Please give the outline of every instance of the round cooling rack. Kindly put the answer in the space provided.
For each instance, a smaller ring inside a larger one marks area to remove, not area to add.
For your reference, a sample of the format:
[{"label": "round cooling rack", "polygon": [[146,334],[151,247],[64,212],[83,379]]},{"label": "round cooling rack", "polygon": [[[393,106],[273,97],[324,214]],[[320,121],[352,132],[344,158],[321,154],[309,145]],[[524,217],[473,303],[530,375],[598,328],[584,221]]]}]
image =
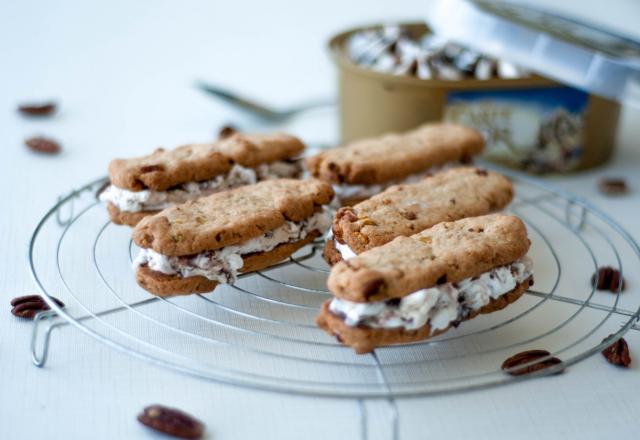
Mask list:
[{"label": "round cooling rack", "polygon": [[[130,229],[110,223],[105,208],[97,201],[96,193],[107,179],[96,180],[60,199],[38,224],[29,243],[29,263],[33,277],[52,310],[36,315],[31,348],[35,365],[45,365],[52,329],[70,324],[111,347],[157,365],[209,380],[246,387],[288,393],[356,398],[417,396],[481,388],[509,383],[559,371],[597,352],[637,323],[640,312],[639,280],[626,275],[640,273],[640,248],[610,217],[583,200],[516,172],[498,169],[515,181],[516,197],[508,209],[526,222],[532,244],[529,254],[534,260],[535,283],[522,298],[503,310],[475,318],[439,336],[426,341],[377,349],[369,355],[358,355],[315,327],[314,320],[321,303],[331,297],[325,286],[328,269],[321,256],[322,242],[318,241],[303,248],[287,260],[266,270],[241,276],[234,286],[220,286],[210,294],[166,298],[154,297],[136,285],[130,264],[137,251],[130,238]],[[546,349],[564,363],[529,375],[511,376],[499,369],[504,360],[515,353],[532,348]],[[625,273],[627,288],[621,292],[596,291],[589,278],[600,266],[611,266]],[[62,310],[51,298],[60,298],[68,305]]]}]

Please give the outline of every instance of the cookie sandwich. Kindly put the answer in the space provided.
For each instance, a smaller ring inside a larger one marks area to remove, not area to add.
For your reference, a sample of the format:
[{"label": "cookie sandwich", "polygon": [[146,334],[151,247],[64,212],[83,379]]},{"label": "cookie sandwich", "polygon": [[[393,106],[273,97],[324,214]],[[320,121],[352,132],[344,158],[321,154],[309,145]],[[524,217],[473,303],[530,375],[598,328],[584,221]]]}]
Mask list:
[{"label": "cookie sandwich", "polygon": [[317,318],[318,325],[341,342],[352,347],[358,353],[367,353],[378,347],[427,339],[478,315],[499,310],[520,298],[533,281],[532,262],[526,255],[530,245],[525,224],[515,216],[499,214],[462,219],[452,222],[444,222],[409,237],[401,236],[388,243],[333,266],[327,284],[335,298],[324,303]]},{"label": "cookie sandwich", "polygon": [[235,133],[216,142],[184,145],[173,150],[158,149],[149,155],[130,159],[114,159],[109,166],[109,176],[111,183],[99,196],[100,200],[106,203],[109,214],[113,223],[135,226],[142,218],[166,208],[217,192],[275,178],[296,178],[301,174],[302,164],[296,159],[304,149],[304,145],[298,138],[284,134],[249,134]]},{"label": "cookie sandwich", "polygon": [[424,178],[417,183],[397,185],[388,188],[383,192],[353,206],[340,208],[334,217],[331,234],[326,243],[323,254],[326,261],[330,264],[353,257],[369,249],[386,244],[398,236],[410,236],[443,221],[451,221],[463,218],[488,214],[502,209],[509,204],[513,197],[513,186],[507,178],[499,174],[472,167],[458,167],[441,171]]},{"label": "cookie sandwich", "polygon": [[324,233],[330,224],[330,216],[324,206],[331,202],[334,195],[330,185],[317,180],[275,179],[218,193],[166,209],[141,220],[133,230],[133,241],[142,249],[134,262],[137,282],[141,287],[158,296],[182,295],[212,291],[219,283],[234,283],[238,274],[262,269],[279,262]]},{"label": "cookie sandwich", "polygon": [[332,184],[342,205],[351,205],[377,194],[393,184],[416,182],[427,174],[440,168],[454,164],[467,163],[484,149],[484,141],[480,133],[473,129],[453,124],[436,123],[424,125],[406,133],[394,133],[375,138],[360,140],[339,148],[328,150],[307,158],[306,165],[311,175]]}]

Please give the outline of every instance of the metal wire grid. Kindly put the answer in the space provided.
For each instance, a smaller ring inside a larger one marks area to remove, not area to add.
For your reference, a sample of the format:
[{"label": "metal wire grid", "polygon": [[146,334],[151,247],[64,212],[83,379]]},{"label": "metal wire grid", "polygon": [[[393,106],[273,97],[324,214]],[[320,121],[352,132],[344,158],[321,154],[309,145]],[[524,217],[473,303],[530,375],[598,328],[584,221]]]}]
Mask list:
[{"label": "metal wire grid", "polygon": [[[547,249],[542,262],[548,265],[547,289],[538,290],[539,269],[536,276],[536,288],[527,292],[528,303],[518,308],[524,298],[507,308],[508,318],[501,312],[477,327],[466,323],[461,328],[471,327],[471,331],[452,331],[436,339],[375,350],[371,355],[360,356],[321,333],[312,321],[320,303],[331,295],[323,287],[328,268],[320,261],[321,242],[312,243],[287,260],[267,270],[241,276],[239,282],[210,294],[171,299],[152,297],[133,286],[130,274],[106,266],[100,250],[106,244],[111,256],[114,248],[126,248],[128,266],[136,247],[108,233],[121,229],[110,224],[93,194],[105,179],[94,181],[58,201],[36,227],[29,246],[29,262],[33,277],[53,310],[36,315],[31,346],[34,364],[43,367],[47,359],[51,331],[70,323],[113,348],[161,366],[214,381],[277,392],[352,398],[385,398],[389,400],[394,438],[398,436],[398,413],[394,398],[468,390],[513,382],[556,372],[562,365],[530,375],[512,377],[498,370],[501,360],[509,354],[546,341],[573,326],[591,310],[601,314],[589,319],[591,326],[556,345],[551,355],[561,357],[567,367],[601,350],[609,341],[600,342],[597,333],[613,315],[624,319],[615,323],[614,339],[635,325],[640,315],[638,294],[624,293],[628,307],[620,307],[620,291],[606,298],[611,304],[603,304],[592,287],[584,297],[559,293],[566,274],[581,269],[582,278],[588,277],[600,264],[592,245],[594,237],[605,244],[622,274],[624,263],[638,265],[640,250],[631,237],[606,215],[585,202],[528,177],[503,169],[499,170],[516,181],[518,198],[509,209],[524,218],[537,247]],[[67,261],[79,253],[78,244],[90,242],[90,268],[101,286],[99,296],[96,287],[75,279]],[[575,308],[553,326],[533,331],[511,329],[541,310],[556,310],[561,305]],[[573,267],[563,267],[559,240],[570,237],[584,249]],[[527,335],[522,339],[508,339],[495,345],[485,344],[500,332]],[[45,268],[43,253],[53,245],[56,251],[55,268]],[[62,298],[73,306],[61,310],[50,296],[61,296],[60,287],[67,294]],[[366,439],[366,409],[361,399],[362,433]],[[96,234],[85,236],[86,225],[78,226],[86,218]],[[467,343],[473,338],[481,338],[479,345]],[[44,321],[47,325],[41,337],[38,332]],[[51,237],[44,238],[44,229],[51,229]],[[469,373],[470,362],[478,372]],[[124,323],[111,317],[125,317]],[[626,245],[624,258],[620,249]]]}]

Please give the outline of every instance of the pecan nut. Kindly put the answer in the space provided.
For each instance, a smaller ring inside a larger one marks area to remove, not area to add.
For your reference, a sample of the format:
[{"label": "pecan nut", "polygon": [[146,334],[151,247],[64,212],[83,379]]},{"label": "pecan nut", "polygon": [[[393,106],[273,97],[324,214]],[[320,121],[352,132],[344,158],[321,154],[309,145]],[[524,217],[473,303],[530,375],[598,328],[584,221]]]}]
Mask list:
[{"label": "pecan nut", "polygon": [[25,145],[30,149],[35,152],[47,154],[55,154],[60,152],[61,148],[59,144],[54,140],[42,137],[33,137],[25,140]]},{"label": "pecan nut", "polygon": [[34,103],[22,104],[18,106],[18,111],[24,115],[33,116],[48,116],[52,114],[56,109],[56,103],[52,102],[45,102],[41,103]]},{"label": "pecan nut", "polygon": [[358,221],[358,217],[355,211],[352,207],[343,207],[339,208],[336,214],[336,219],[340,219],[344,218],[347,222],[353,223]]},{"label": "pecan nut", "polygon": [[[631,360],[628,345],[624,338],[620,338],[604,349],[601,353],[609,363],[619,366],[627,368],[631,365]],[[610,335],[602,341],[609,339],[614,335]]]},{"label": "pecan nut", "polygon": [[[33,319],[37,313],[44,311],[50,310],[49,306],[40,295],[28,295],[24,296],[13,298],[10,303],[12,307],[11,313],[18,317],[28,319]],[[51,297],[61,308],[65,307],[64,303],[57,298]]]},{"label": "pecan nut", "polygon": [[625,180],[621,178],[603,178],[598,182],[598,187],[601,193],[608,195],[620,195],[628,193],[628,187]]},{"label": "pecan nut", "polygon": [[414,220],[417,218],[417,214],[415,212],[411,211],[403,211],[399,213],[406,219],[412,221],[410,220]]},{"label": "pecan nut", "polygon": [[596,287],[599,290],[608,290],[614,293],[618,293],[618,290],[623,291],[625,288],[625,282],[619,271],[609,266],[598,268],[598,271],[591,276],[591,285]]},{"label": "pecan nut", "polygon": [[150,428],[173,437],[185,439],[199,439],[203,437],[204,427],[203,423],[186,413],[177,409],[167,407],[160,405],[152,405],[145,408],[141,414],[139,414],[137,418],[139,422]]},{"label": "pecan nut", "polygon": [[[561,360],[555,357],[550,357],[551,353],[545,350],[534,349],[515,354],[504,361],[501,367],[506,373],[514,376],[518,376],[535,372],[555,365],[562,364]],[[562,371],[561,369],[558,373]]]},{"label": "pecan nut", "polygon": [[161,164],[152,164],[148,165],[145,165],[140,167],[139,171],[143,174],[155,172],[161,172],[165,171],[165,167]]}]

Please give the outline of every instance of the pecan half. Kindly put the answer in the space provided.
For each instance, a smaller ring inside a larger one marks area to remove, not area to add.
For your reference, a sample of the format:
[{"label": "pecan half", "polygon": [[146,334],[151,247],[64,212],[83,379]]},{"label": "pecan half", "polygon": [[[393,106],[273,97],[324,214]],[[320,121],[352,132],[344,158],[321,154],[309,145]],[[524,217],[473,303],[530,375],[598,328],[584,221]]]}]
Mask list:
[{"label": "pecan half", "polygon": [[142,413],[138,415],[137,420],[141,423],[150,428],[160,432],[174,437],[186,439],[201,439],[204,431],[204,425],[198,420],[188,414],[177,409],[167,407],[160,405],[153,405],[145,408]]},{"label": "pecan half", "polygon": [[[555,357],[549,357],[551,353],[545,350],[534,349],[515,354],[504,361],[501,367],[506,373],[514,376],[518,376],[535,372],[555,365],[562,364],[561,360]],[[536,362],[539,358],[541,361]],[[542,358],[548,357],[546,360]],[[522,366],[521,369],[517,367]]]},{"label": "pecan half", "polygon": [[[621,338],[616,341],[604,349],[601,353],[609,363],[619,366],[627,368],[631,365],[631,360],[628,345],[624,338]],[[609,339],[612,335],[610,335],[602,341]]]},{"label": "pecan half", "polygon": [[48,116],[52,114],[56,109],[56,102],[44,102],[42,103],[34,103],[22,104],[18,106],[18,111],[24,115],[33,116]]},{"label": "pecan half", "polygon": [[160,172],[165,171],[165,167],[161,164],[152,164],[150,165],[145,165],[140,167],[139,169],[140,173],[146,174],[147,173],[157,172],[160,171]]},{"label": "pecan half", "polygon": [[336,214],[336,219],[339,219],[338,220],[343,218],[347,221],[352,223],[358,221],[358,217],[355,211],[352,207],[342,207],[340,208],[339,208]]},{"label": "pecan half", "polygon": [[628,187],[625,180],[621,178],[607,178],[605,177],[600,180],[598,184],[598,188],[601,193],[608,195],[620,195],[628,193]]},{"label": "pecan half", "polygon": [[42,137],[33,137],[24,141],[26,146],[33,151],[40,153],[51,154],[55,154],[60,152],[61,148],[59,144],[54,140]]},{"label": "pecan half", "polygon": [[412,221],[410,220],[414,220],[417,218],[417,214],[415,212],[409,211],[401,211],[400,214],[406,219]]},{"label": "pecan half", "polygon": [[[28,319],[33,319],[37,313],[51,309],[41,296],[37,295],[28,295],[24,296],[13,298],[10,303],[12,307],[11,313],[18,317]],[[52,297],[52,298],[61,308],[65,307],[63,302],[56,298]]]},{"label": "pecan half", "polygon": [[625,281],[621,276],[619,271],[609,266],[598,268],[598,272],[593,274],[591,278],[591,285],[596,287],[599,290],[608,290],[614,293],[618,293],[618,286],[622,292],[625,288]]}]

